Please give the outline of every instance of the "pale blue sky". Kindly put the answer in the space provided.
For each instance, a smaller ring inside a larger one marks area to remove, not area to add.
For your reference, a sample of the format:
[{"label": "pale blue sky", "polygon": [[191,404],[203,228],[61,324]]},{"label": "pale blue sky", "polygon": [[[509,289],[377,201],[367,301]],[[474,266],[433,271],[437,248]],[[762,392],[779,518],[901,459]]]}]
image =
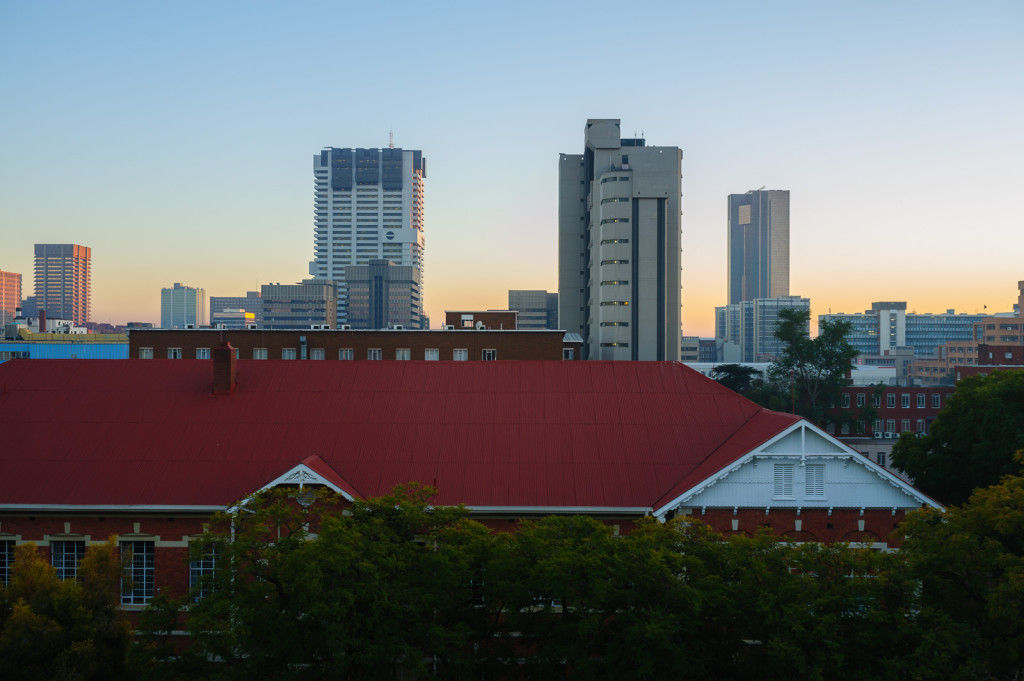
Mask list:
[{"label": "pale blue sky", "polygon": [[792,191],[792,292],[810,297],[815,312],[864,310],[874,300],[906,300],[917,311],[1008,309],[1024,272],[1024,224],[1019,206],[1024,185],[1024,2],[441,3],[0,2],[0,269],[21,272],[30,295],[33,242],[75,242],[94,248],[93,316],[97,321],[159,320],[159,289],[176,281],[205,288],[208,295],[237,295],[265,283],[303,279],[312,253],[312,155],[324,146],[385,146],[391,129],[397,146],[424,150],[427,162],[425,302],[435,325],[445,309],[505,307],[507,288],[557,288],[557,160],[559,152],[580,153],[586,118],[621,118],[623,131],[643,133],[649,144],[683,147],[683,322],[686,333],[711,335],[713,308],[726,297],[726,195],[762,186]]}]

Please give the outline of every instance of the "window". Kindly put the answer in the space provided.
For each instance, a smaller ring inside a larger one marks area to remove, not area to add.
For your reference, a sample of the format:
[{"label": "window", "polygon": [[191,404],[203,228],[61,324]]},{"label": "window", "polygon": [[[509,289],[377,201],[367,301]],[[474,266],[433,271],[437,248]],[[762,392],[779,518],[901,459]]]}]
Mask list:
[{"label": "window", "polygon": [[411,352],[409,348],[397,348],[395,358],[397,360],[411,360]]},{"label": "window", "polygon": [[563,348],[563,360],[574,360],[574,348]]},{"label": "window", "polygon": [[167,355],[168,359],[182,359],[182,349],[179,347],[170,347],[167,351]]},{"label": "window", "polygon": [[325,348],[310,348],[310,360],[325,360]]},{"label": "window", "polygon": [[281,353],[281,360],[296,360],[296,348],[282,348]]},{"label": "window", "polygon": [[910,419],[902,419],[900,423],[900,432],[910,432]]},{"label": "window", "polygon": [[887,419],[886,422],[886,431],[891,433],[895,432],[895,419]]},{"label": "window", "polygon": [[845,435],[849,435],[850,433],[850,427],[849,423],[842,423],[841,426],[840,430],[840,434]]},{"label": "window", "polygon": [[887,408],[895,408],[895,399],[896,397],[895,393],[888,393],[886,396],[886,404]]},{"label": "window", "polygon": [[793,495],[793,464],[774,464],[774,497],[779,498],[791,498]]},{"label": "window", "polygon": [[883,427],[883,422],[879,419],[874,419],[872,427],[873,432],[878,432],[882,431]]},{"label": "window", "polygon": [[155,558],[153,541],[121,541],[120,545],[122,564],[121,604],[144,604],[150,601],[154,594]]},{"label": "window", "polygon": [[352,348],[340,348],[339,351],[339,360],[354,360],[354,353]]},{"label": "window", "polygon": [[139,359],[153,359],[153,347],[139,347]]},{"label": "window", "polygon": [[486,361],[495,360],[497,359],[497,349],[483,349],[481,355],[481,359]]},{"label": "window", "polygon": [[866,403],[866,395],[863,393],[857,393],[856,398],[856,407],[864,407]]},{"label": "window", "polygon": [[842,408],[849,408],[851,404],[850,393],[842,393]]},{"label": "window", "polygon": [[78,566],[85,553],[85,541],[51,541],[51,565],[55,568],[57,578],[61,580],[73,580],[77,578]]},{"label": "window", "polygon": [[901,408],[910,408],[910,394],[901,394]]},{"label": "window", "polygon": [[886,466],[886,454],[882,452],[877,452],[877,462],[879,466],[884,467]]},{"label": "window", "polygon": [[9,584],[14,560],[14,548],[15,542],[11,540],[0,541],[0,585],[5,586]]},{"label": "window", "polygon": [[192,558],[190,562],[189,573],[189,587],[193,598],[197,600],[212,594],[215,590],[214,576],[217,562],[221,554],[221,547],[216,544],[204,544],[191,547]]},{"label": "window", "polygon": [[453,349],[453,361],[468,361],[468,349],[462,348]]},{"label": "window", "polygon": [[872,396],[872,407],[877,408],[881,407],[880,397],[877,393]]},{"label": "window", "polygon": [[916,419],[916,432],[922,435],[926,433],[926,423],[924,419]]},{"label": "window", "polygon": [[917,403],[917,408],[923,408],[926,406],[925,401],[925,393],[918,393],[916,401]]},{"label": "window", "polygon": [[806,472],[805,497],[816,497],[821,498],[825,496],[825,464],[808,464],[805,466]]},{"label": "window", "polygon": [[196,359],[203,359],[205,360],[210,359],[210,348],[196,348]]},{"label": "window", "polygon": [[253,348],[253,360],[266,360],[268,357],[268,348]]},{"label": "window", "polygon": [[940,402],[941,396],[937,393],[932,395],[932,408],[940,408]]},{"label": "window", "polygon": [[367,351],[367,360],[382,360],[382,348],[369,348]]},{"label": "window", "polygon": [[439,349],[435,348],[426,348],[424,351],[424,360],[436,361],[439,360]]}]

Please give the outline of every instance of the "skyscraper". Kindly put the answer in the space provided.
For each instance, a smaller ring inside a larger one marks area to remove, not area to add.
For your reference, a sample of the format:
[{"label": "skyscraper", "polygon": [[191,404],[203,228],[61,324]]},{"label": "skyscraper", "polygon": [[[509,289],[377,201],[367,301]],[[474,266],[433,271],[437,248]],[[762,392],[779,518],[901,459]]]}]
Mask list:
[{"label": "skyscraper", "polygon": [[346,268],[348,295],[348,324],[354,329],[382,329],[398,327],[421,328],[419,314],[415,312],[412,292],[419,289],[419,270],[410,266],[400,266],[386,259],[373,259],[366,265],[351,265]]},{"label": "skyscraper", "polygon": [[372,259],[385,259],[404,267],[413,267],[418,271],[416,277],[409,279],[410,318],[403,323],[418,328],[423,322],[424,183],[426,176],[426,161],[421,151],[396,148],[372,149],[330,147],[313,156],[315,188],[315,252],[308,271],[314,278],[331,280],[337,284],[337,323],[349,323],[349,306],[346,267],[354,265],[368,265]]},{"label": "skyscraper", "polygon": [[2,332],[2,325],[10,322],[14,319],[16,311],[21,306],[22,284],[22,277],[21,273],[6,272],[0,269],[0,332]]},{"label": "skyscraper", "polygon": [[677,147],[648,147],[642,138],[622,138],[619,119],[593,119],[586,121],[584,154],[561,154],[559,162],[559,325],[567,331],[581,334],[584,341],[583,355],[590,359],[639,360],[678,360],[680,339],[680,224],[682,151]]},{"label": "skyscraper", "polygon": [[336,285],[331,280],[317,279],[308,279],[294,285],[270,284],[261,286],[261,296],[263,303],[263,322],[261,328],[270,330],[329,328],[336,328],[337,310],[337,300]]},{"label": "skyscraper", "polygon": [[728,302],[732,304],[761,298],[789,297],[789,213],[790,199],[788,190],[767,190],[760,189],[728,196]]},{"label": "skyscraper", "polygon": [[165,329],[198,328],[206,321],[206,298],[204,289],[185,286],[179,283],[174,283],[172,288],[161,288],[161,328]]},{"label": "skyscraper", "polygon": [[38,310],[44,310],[50,319],[69,319],[77,325],[84,324],[90,320],[91,268],[91,248],[74,244],[35,244],[35,296]]}]

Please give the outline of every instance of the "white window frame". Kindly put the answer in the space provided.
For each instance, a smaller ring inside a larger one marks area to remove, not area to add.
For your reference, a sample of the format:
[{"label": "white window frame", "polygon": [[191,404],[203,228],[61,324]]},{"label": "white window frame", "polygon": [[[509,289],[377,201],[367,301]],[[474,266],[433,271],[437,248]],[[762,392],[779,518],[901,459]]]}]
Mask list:
[{"label": "white window frame", "polygon": [[367,360],[382,360],[382,348],[367,348]]},{"label": "white window frame", "polygon": [[776,463],[773,468],[774,476],[774,499],[790,499],[794,498],[793,489],[793,478],[794,464],[788,463]]},{"label": "white window frame", "polygon": [[483,349],[481,352],[481,361],[493,361],[497,360],[497,349]]},{"label": "white window frame", "polygon": [[211,358],[210,349],[209,347],[200,347],[195,350],[196,355],[196,359],[207,360]]},{"label": "white window frame", "polygon": [[563,348],[563,360],[574,360],[575,358],[574,348]]},{"label": "white window frame", "polygon": [[268,359],[268,349],[264,347],[262,348],[253,348],[253,360],[264,360]]},{"label": "white window frame", "polygon": [[77,579],[79,565],[85,554],[86,546],[84,540],[58,540],[50,542],[51,560],[51,566],[55,569],[57,578],[62,581]]},{"label": "white window frame", "polygon": [[439,361],[439,348],[426,348],[424,351],[424,360],[431,361]]},{"label": "white window frame", "polygon": [[182,359],[183,354],[181,347],[169,347],[167,350],[167,359]]},{"label": "white window frame", "polygon": [[917,393],[917,408],[925,408],[926,404],[926,397],[924,393]]},{"label": "white window frame", "polygon": [[325,348],[311,348],[310,350],[309,359],[312,360],[325,360]]},{"label": "white window frame", "polygon": [[825,499],[825,463],[807,463],[805,466],[805,497],[811,499]]},{"label": "white window frame", "polygon": [[281,348],[281,360],[297,360],[297,348]]},{"label": "white window frame", "polygon": [[0,586],[5,586],[9,585],[13,566],[14,558],[15,540],[0,540]]},{"label": "white window frame", "polygon": [[395,353],[395,360],[411,360],[411,350],[408,348],[396,348]]},{"label": "white window frame", "polygon": [[201,546],[197,545],[189,548],[193,552],[189,565],[189,587],[192,597],[197,600],[212,594],[215,590],[213,579],[218,561],[223,553],[220,546],[216,544],[206,544]]},{"label": "white window frame", "polygon": [[453,361],[468,361],[468,348],[454,348],[453,351],[453,355],[452,357]]},{"label": "white window frame", "polygon": [[122,605],[143,605],[147,603],[153,598],[155,591],[155,542],[151,540],[121,540],[119,544],[122,563],[121,600]]},{"label": "white window frame", "polygon": [[353,348],[339,348],[339,360],[344,360],[349,361],[354,359],[354,353]]},{"label": "white window frame", "polygon": [[153,359],[153,347],[139,347],[139,359]]}]

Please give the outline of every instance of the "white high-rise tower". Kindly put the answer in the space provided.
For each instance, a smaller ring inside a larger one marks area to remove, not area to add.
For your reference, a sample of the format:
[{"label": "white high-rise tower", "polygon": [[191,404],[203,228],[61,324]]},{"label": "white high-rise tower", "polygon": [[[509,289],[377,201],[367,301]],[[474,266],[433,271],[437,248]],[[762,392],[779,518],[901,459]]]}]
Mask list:
[{"label": "white high-rise tower", "polygon": [[315,249],[309,272],[315,278],[335,281],[338,288],[338,324],[349,324],[349,297],[345,269],[351,265],[368,265],[372,260],[385,259],[399,266],[411,266],[418,270],[417,283],[410,283],[411,317],[402,324],[419,329],[425,322],[423,302],[424,194],[426,163],[421,151],[396,148],[371,149],[327,147],[313,157],[315,188]]}]

